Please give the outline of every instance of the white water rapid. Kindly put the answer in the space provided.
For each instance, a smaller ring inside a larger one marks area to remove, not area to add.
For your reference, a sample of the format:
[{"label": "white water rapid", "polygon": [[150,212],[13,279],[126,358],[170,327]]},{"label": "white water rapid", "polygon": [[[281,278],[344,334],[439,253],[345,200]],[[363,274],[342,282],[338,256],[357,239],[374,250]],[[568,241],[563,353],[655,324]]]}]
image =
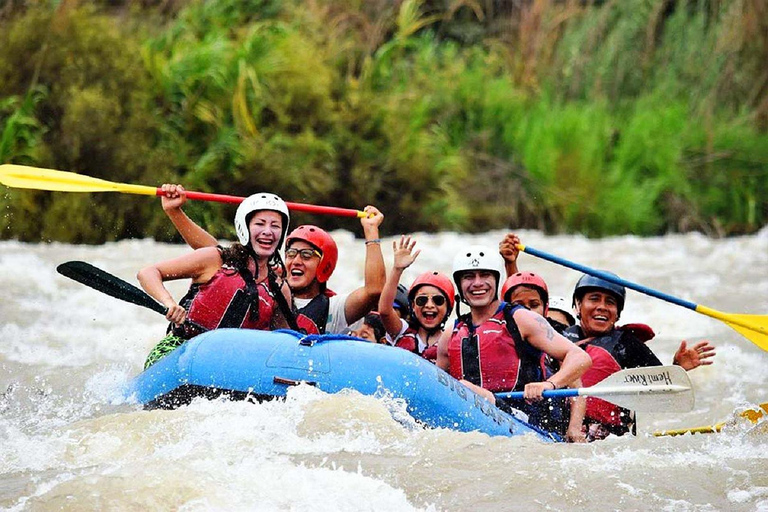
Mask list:
[{"label": "white water rapid", "polygon": [[[690,372],[697,398],[693,413],[639,414],[638,437],[614,438],[586,445],[546,445],[532,438],[492,438],[482,434],[409,428],[391,418],[390,405],[352,393],[332,396],[304,386],[293,390],[287,401],[256,404],[199,401],[177,411],[146,411],[118,400],[117,389],[140,371],[147,352],[163,335],[166,323],[159,314],[112,298],[56,274],[56,265],[69,260],[85,260],[132,283],[139,267],[186,252],[186,247],[137,240],[94,246],[0,242],[0,510],[310,510],[314,511],[407,510],[768,510],[768,421],[754,426],[743,420],[719,434],[655,438],[652,431],[710,424],[734,418],[738,409],[768,401],[768,354],[719,321],[631,291],[621,321],[650,323],[658,335],[649,345],[667,365],[681,339],[709,339],[718,347],[714,365]],[[612,270],[631,281],[725,312],[768,314],[768,228],[756,235],[716,241],[695,233],[646,239],[628,236],[598,240],[521,231],[523,243],[592,267]],[[449,272],[453,253],[472,242],[496,246],[503,235],[500,231],[473,236],[450,233],[417,236],[422,255],[404,277],[405,284],[428,268]],[[330,287],[342,292],[361,285],[364,245],[347,232],[335,232],[341,259]],[[553,294],[569,296],[579,273],[522,254],[519,268],[543,274]],[[391,238],[383,243],[387,265],[391,266]],[[171,288],[179,298],[187,286],[179,282]]]}]

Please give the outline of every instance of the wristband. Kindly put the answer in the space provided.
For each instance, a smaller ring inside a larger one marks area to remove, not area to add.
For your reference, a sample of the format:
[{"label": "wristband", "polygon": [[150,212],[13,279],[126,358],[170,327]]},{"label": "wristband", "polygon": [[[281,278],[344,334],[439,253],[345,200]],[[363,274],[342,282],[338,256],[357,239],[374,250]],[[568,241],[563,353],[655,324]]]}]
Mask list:
[{"label": "wristband", "polygon": [[379,244],[381,243],[381,239],[379,238],[376,239],[368,240],[365,241],[365,245],[375,244]]},{"label": "wristband", "polygon": [[552,384],[553,387],[552,390],[557,390],[558,388],[556,384],[550,380],[546,379],[545,382]]}]

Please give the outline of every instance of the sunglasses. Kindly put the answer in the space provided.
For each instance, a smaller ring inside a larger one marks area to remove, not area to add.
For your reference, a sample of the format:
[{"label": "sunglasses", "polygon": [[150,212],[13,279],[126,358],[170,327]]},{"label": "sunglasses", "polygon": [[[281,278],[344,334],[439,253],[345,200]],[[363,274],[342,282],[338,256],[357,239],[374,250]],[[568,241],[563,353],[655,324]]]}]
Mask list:
[{"label": "sunglasses", "polygon": [[307,248],[302,250],[292,248],[285,251],[285,255],[287,259],[292,259],[299,255],[303,261],[308,261],[314,257],[314,256],[321,257],[321,253],[316,250]]},{"label": "sunglasses", "polygon": [[440,307],[446,303],[446,298],[442,295],[435,295],[429,296],[424,295],[420,296],[417,296],[414,300],[415,305],[419,307],[424,307],[430,299],[436,307]]}]

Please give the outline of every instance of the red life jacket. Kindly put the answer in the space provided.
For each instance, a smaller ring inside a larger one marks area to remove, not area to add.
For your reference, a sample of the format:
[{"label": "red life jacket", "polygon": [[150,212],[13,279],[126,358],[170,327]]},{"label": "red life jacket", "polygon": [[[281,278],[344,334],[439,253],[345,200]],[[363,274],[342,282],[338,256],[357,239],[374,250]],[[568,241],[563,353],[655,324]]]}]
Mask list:
[{"label": "red life jacket", "polygon": [[[583,334],[579,326],[571,326],[562,335],[578,344],[592,357],[593,364],[582,376],[582,382],[585,387],[590,387],[602,381],[609,376],[625,368],[631,368],[662,365],[658,359],[642,341],[638,340],[632,329],[614,329],[608,334],[582,342]],[[586,421],[596,421],[606,426],[611,432],[620,435],[629,431],[634,424],[634,418],[631,411],[601,399],[587,396],[585,417]]]},{"label": "red life jacket", "polygon": [[434,363],[437,358],[437,344],[434,344],[425,348],[423,352],[418,351],[420,345],[419,341],[418,330],[411,327],[409,327],[396,339],[395,346],[412,352]]},{"label": "red life jacket", "polygon": [[[527,383],[542,381],[541,352],[522,339],[518,328],[513,319],[513,313],[522,306],[512,306],[502,302],[495,314],[479,326],[472,326],[470,314],[457,319],[448,347],[449,363],[449,372],[455,379],[464,379],[493,392],[509,391],[521,391]],[[505,313],[507,306],[510,310]]]},{"label": "red life jacket", "polygon": [[426,348],[422,353],[422,357],[434,363],[436,362],[437,358],[437,343]]},{"label": "red life jacket", "polygon": [[395,343],[396,347],[404,349],[414,353],[421,356],[419,350],[418,331],[410,327],[408,327],[397,339]]},{"label": "red life jacket", "polygon": [[198,326],[206,330],[221,328],[237,328],[269,330],[273,316],[277,309],[276,302],[265,281],[254,285],[248,284],[239,271],[223,265],[207,283],[193,284],[186,298],[185,305],[188,304],[187,322],[182,326],[182,337],[188,339],[200,333]]},{"label": "red life jacket", "polygon": [[[582,382],[584,387],[590,387],[600,382],[606,378],[622,369],[607,348],[587,343],[583,348],[592,359],[593,363],[591,368],[582,375]],[[630,418],[627,410],[604,400],[594,397],[587,397],[585,417],[606,424],[617,427],[628,423]]]}]

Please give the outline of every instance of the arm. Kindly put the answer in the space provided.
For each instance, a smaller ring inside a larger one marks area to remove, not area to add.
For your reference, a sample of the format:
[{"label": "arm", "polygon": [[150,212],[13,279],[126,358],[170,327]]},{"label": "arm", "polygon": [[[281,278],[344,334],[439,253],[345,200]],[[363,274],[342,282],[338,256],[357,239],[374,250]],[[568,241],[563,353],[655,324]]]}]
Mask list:
[{"label": "arm", "polygon": [[514,319],[517,324],[523,338],[536,348],[546,353],[560,362],[560,369],[546,381],[526,384],[524,392],[526,400],[541,400],[543,390],[563,388],[581,377],[583,373],[591,367],[592,361],[589,355],[580,348],[556,332],[544,318],[537,314],[527,310],[520,309],[514,312]]},{"label": "arm", "polygon": [[513,233],[508,233],[499,244],[499,252],[504,260],[506,275],[508,277],[519,272],[517,265],[517,259],[519,255],[519,251],[516,246],[521,243],[519,237]]},{"label": "arm", "polygon": [[689,347],[685,339],[683,340],[673,358],[673,364],[678,365],[687,371],[689,371],[703,365],[709,365],[713,364],[712,358],[716,355],[714,346],[707,340],[699,342]]},{"label": "arm", "polygon": [[377,306],[377,302],[384,286],[386,279],[385,265],[380,245],[379,232],[379,227],[383,221],[384,217],[382,213],[374,207],[369,205],[363,210],[369,215],[361,219],[366,242],[365,248],[366,252],[365,265],[365,279],[364,286],[351,292],[345,303],[345,313],[347,324],[351,324],[358,320]]},{"label": "arm", "polygon": [[182,323],[186,315],[186,311],[178,304],[164,285],[165,281],[190,278],[195,282],[205,282],[211,278],[222,264],[220,253],[216,248],[204,248],[174,259],[164,261],[141,269],[136,276],[145,291],[169,309],[165,318],[178,324]]},{"label": "arm", "polygon": [[450,365],[448,349],[449,344],[452,334],[452,329],[445,329],[438,340],[438,344],[436,364],[438,367],[445,371],[449,371]]},{"label": "arm", "polygon": [[188,217],[181,208],[186,201],[186,191],[181,185],[165,184],[161,187],[165,194],[161,199],[161,203],[164,211],[187,244],[194,249],[206,247],[215,247],[217,244],[217,240]]},{"label": "arm", "polygon": [[[566,439],[570,442],[586,442],[586,436],[583,430],[583,425],[586,409],[586,397],[580,396],[569,398],[570,402],[570,415],[569,424],[566,433]],[[569,387],[577,389],[583,387],[581,379],[578,379],[570,384]]]},{"label": "arm", "polygon": [[397,291],[397,287],[401,278],[403,271],[415,261],[421,251],[419,250],[412,254],[416,241],[412,241],[410,237],[401,236],[400,242],[393,241],[394,262],[392,270],[386,282],[379,298],[378,309],[382,322],[387,332],[393,339],[401,332],[403,324],[401,318],[395,310],[393,306]]}]

